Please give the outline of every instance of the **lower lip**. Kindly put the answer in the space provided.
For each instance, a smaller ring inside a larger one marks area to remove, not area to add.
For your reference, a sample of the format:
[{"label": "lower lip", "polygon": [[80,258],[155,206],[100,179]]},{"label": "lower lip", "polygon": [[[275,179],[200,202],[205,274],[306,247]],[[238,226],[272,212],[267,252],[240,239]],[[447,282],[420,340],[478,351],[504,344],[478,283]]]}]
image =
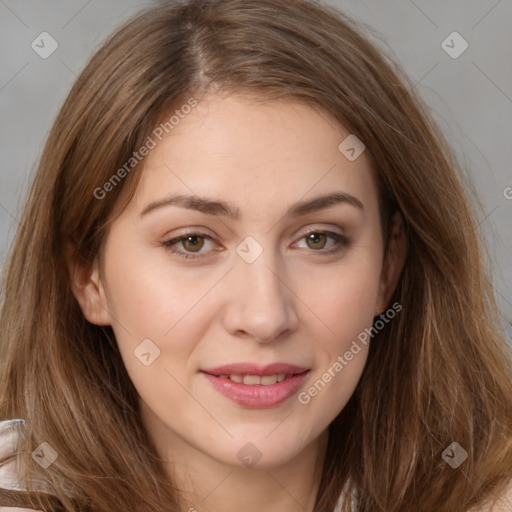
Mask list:
[{"label": "lower lip", "polygon": [[248,385],[235,382],[229,379],[219,377],[202,372],[216,390],[234,402],[240,405],[251,408],[266,408],[278,405],[294,395],[300,387],[310,370],[303,373],[298,374],[286,379],[282,382],[271,385]]}]

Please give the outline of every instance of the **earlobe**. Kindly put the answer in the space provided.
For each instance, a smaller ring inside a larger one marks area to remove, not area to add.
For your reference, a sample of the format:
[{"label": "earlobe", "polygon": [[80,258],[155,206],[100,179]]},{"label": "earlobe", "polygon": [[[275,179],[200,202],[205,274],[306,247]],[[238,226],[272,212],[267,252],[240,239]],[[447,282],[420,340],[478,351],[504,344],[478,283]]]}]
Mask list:
[{"label": "earlobe", "polygon": [[98,259],[96,258],[92,264],[87,263],[81,260],[74,246],[71,242],[66,242],[64,249],[64,254],[67,264],[71,290],[78,302],[86,319],[90,322],[97,325],[111,325],[110,315],[108,311],[106,297],[103,285],[100,276]]},{"label": "earlobe", "polygon": [[391,228],[389,237],[387,255],[381,273],[380,291],[377,311],[376,316],[382,314],[386,309],[397,286],[402,271],[404,266],[407,250],[404,221],[401,214],[398,210],[393,216],[391,223]]}]

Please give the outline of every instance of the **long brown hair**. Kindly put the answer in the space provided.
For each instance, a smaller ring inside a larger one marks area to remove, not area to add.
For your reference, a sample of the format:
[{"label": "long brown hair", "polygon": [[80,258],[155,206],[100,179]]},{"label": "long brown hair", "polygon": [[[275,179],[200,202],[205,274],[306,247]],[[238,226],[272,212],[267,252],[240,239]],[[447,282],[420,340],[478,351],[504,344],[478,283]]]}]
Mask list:
[{"label": "long brown hair", "polygon": [[[115,213],[133,194],[144,165],[137,165],[98,199],[98,191],[150,136],[155,127],[183,104],[208,92],[253,92],[264,101],[287,97],[325,111],[365,143],[379,185],[383,221],[398,207],[405,221],[409,255],[393,299],[404,307],[400,314],[374,337],[363,375],[350,401],[330,426],[329,444],[314,512],[332,512],[344,487],[348,498],[357,497],[359,512],[466,511],[502,492],[512,475],[512,365],[483,262],[475,220],[462,185],[460,168],[424,105],[392,61],[360,34],[354,23],[337,10],[306,0],[196,0],[161,4],[141,12],[116,32],[95,54],[74,85],[55,122],[45,148],[4,271],[1,311],[1,386],[0,419],[25,418],[25,437],[20,437],[19,458],[22,481],[29,487],[31,475],[40,474],[66,511],[184,511],[177,485],[165,474],[159,457],[141,423],[135,389],[126,371],[110,327],[98,327],[86,321],[72,293],[64,255],[65,242],[71,241],[79,257],[90,263],[99,252]],[[31,451],[46,441],[59,456],[44,472],[31,458]],[[454,441],[467,452],[467,459],[455,470],[441,456]],[[53,510],[57,508],[34,495],[33,504]],[[343,508],[351,511],[349,498]]]}]

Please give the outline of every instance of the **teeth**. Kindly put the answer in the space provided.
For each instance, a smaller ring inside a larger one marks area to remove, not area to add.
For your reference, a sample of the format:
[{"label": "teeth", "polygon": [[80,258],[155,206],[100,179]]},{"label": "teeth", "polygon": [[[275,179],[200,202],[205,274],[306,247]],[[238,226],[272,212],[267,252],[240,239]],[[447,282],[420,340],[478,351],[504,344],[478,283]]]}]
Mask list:
[{"label": "teeth", "polygon": [[277,376],[275,375],[272,375],[268,376],[262,376],[261,379],[261,385],[272,385],[277,383]]},{"label": "teeth", "polygon": [[257,385],[261,384],[261,377],[257,376],[249,375],[245,375],[243,378],[243,383],[247,385]]},{"label": "teeth", "polygon": [[286,374],[277,374],[275,375],[262,376],[252,375],[220,375],[219,378],[227,378],[237,383],[242,383],[248,385],[272,385],[284,381],[287,376]]}]

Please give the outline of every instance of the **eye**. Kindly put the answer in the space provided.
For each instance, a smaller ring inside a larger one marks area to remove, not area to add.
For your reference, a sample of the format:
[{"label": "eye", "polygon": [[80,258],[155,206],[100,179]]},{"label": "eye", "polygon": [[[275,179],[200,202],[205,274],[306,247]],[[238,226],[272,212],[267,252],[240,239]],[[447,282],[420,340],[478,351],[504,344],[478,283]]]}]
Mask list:
[{"label": "eye", "polygon": [[[163,242],[162,246],[171,252],[183,258],[188,259],[201,258],[207,256],[208,250],[202,250],[209,243],[213,243],[213,238],[206,233],[198,232],[190,232]],[[300,240],[306,240],[307,247],[306,248],[323,255],[328,255],[333,254],[339,251],[349,243],[347,237],[339,233],[330,231],[314,230],[305,234]],[[329,239],[333,241],[330,246],[326,246]]]},{"label": "eye", "polygon": [[[346,236],[341,234],[330,231],[315,230],[309,232],[303,236],[300,240],[306,240],[307,248],[308,248],[325,255],[336,253],[344,247],[348,245],[348,240]],[[327,249],[326,247],[327,241],[330,239],[335,241]]]},{"label": "eye", "polygon": [[[162,243],[163,246],[170,251],[184,258],[199,258],[201,253],[206,251],[200,251],[206,245],[206,241],[212,243],[213,239],[205,233],[196,232],[192,232],[169,240]],[[177,248],[181,246],[182,250]]]}]

